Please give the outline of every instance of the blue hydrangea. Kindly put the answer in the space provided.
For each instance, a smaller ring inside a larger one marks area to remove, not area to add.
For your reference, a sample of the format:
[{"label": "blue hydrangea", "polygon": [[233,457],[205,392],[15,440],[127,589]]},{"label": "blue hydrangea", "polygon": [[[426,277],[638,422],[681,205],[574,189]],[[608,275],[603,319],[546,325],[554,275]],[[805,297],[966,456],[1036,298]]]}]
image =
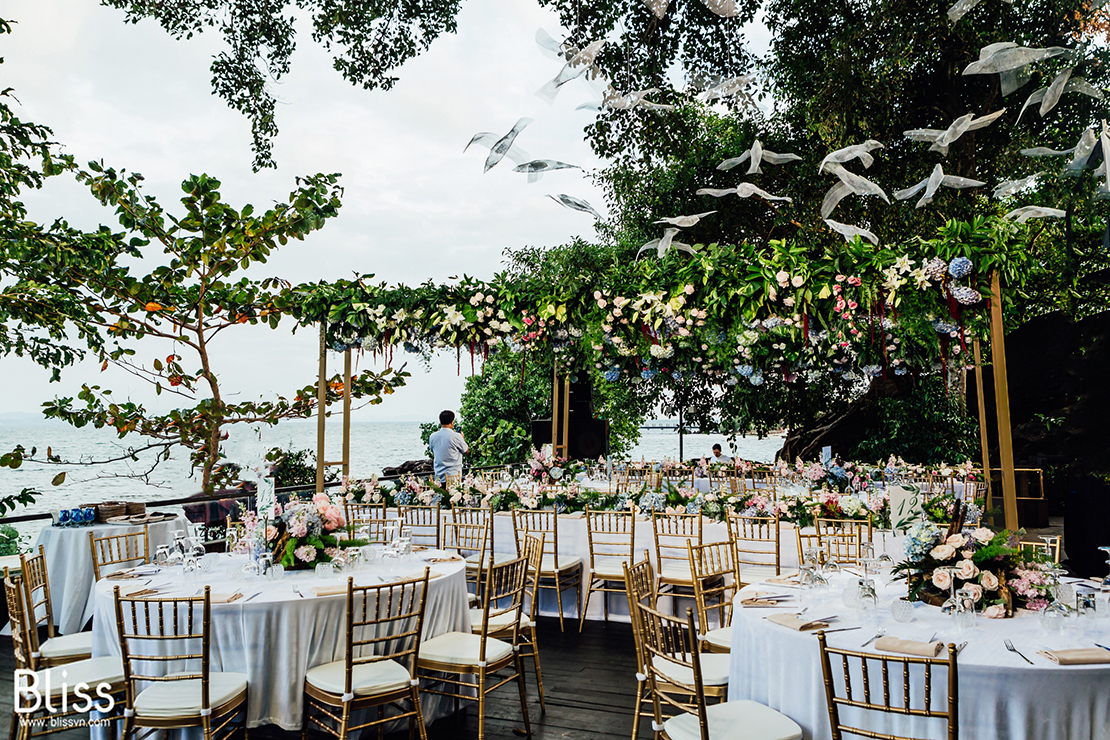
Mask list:
[{"label": "blue hydrangea", "polygon": [[971,260],[966,257],[956,257],[948,264],[948,272],[952,277],[957,279],[962,278],[970,274],[973,268]]},{"label": "blue hydrangea", "polygon": [[396,495],[395,500],[397,505],[402,506],[410,505],[413,499],[413,494],[410,490],[401,489]]},{"label": "blue hydrangea", "polygon": [[688,503],[686,507],[686,513],[691,514],[695,514],[700,513],[704,502],[704,497],[702,494],[698,494],[695,498]]},{"label": "blue hydrangea", "polygon": [[606,371],[602,374],[604,379],[609,382],[613,382],[618,380],[620,376],[620,370],[617,368],[613,368]]},{"label": "blue hydrangea", "polygon": [[763,374],[759,371],[757,371],[749,377],[749,382],[754,386],[761,386],[764,382]]},{"label": "blue hydrangea", "polygon": [[937,545],[941,542],[942,536],[941,531],[937,525],[929,521],[915,523],[907,531],[905,543],[905,552],[908,559],[913,562],[917,562],[921,560]]},{"label": "blue hydrangea", "polygon": [[640,374],[641,378],[644,380],[651,380],[658,372],[657,370],[649,369],[643,369]]},{"label": "blue hydrangea", "polygon": [[980,520],[982,515],[982,510],[973,502],[968,501],[964,502],[965,516],[965,522],[974,522]]},{"label": "blue hydrangea", "polygon": [[737,370],[740,374],[745,377],[749,377],[755,372],[755,368],[751,365],[742,365],[737,368]]},{"label": "blue hydrangea", "polygon": [[683,380],[683,375],[680,371],[676,370],[671,373],[674,380],[679,381]]},{"label": "blue hydrangea", "polygon": [[638,505],[641,510],[662,511],[665,509],[665,498],[660,492],[649,491],[644,493],[638,501]]}]

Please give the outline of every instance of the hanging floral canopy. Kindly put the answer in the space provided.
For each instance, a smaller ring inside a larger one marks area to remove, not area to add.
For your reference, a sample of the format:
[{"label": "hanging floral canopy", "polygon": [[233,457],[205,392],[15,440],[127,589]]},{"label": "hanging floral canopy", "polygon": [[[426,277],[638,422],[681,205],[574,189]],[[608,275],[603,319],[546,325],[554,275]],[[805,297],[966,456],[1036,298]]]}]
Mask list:
[{"label": "hanging floral canopy", "polygon": [[562,373],[587,370],[607,381],[640,383],[668,373],[675,381],[692,372],[729,387],[744,381],[757,387],[773,376],[789,383],[801,377],[814,381],[827,371],[871,376],[938,371],[964,353],[971,337],[985,335],[990,273],[999,269],[1011,280],[1019,279],[1020,247],[1013,224],[996,218],[976,218],[972,223],[950,221],[932,238],[898,248],[872,246],[855,239],[812,259],[805,245],[784,241],[697,246],[692,257],[674,251],[629,262],[615,262],[605,271],[568,275],[553,284],[499,275],[489,282],[465,277],[453,285],[392,286],[372,283],[372,274],[350,281],[299,285],[291,291],[292,311],[302,325],[326,322],[328,348],[338,351],[354,347],[391,358],[394,347],[426,355],[441,349],[467,350],[472,358],[502,345],[516,352],[552,350]]}]

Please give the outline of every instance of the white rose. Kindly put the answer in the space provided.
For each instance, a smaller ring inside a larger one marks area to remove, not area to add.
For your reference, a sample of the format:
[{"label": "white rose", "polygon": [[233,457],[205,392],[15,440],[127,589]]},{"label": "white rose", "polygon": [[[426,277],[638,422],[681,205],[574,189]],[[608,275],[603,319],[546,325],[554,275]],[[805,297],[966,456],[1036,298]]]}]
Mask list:
[{"label": "white rose", "polygon": [[993,591],[997,589],[999,585],[999,581],[996,575],[989,571],[984,571],[981,574],[980,584],[987,590]]},{"label": "white rose", "polygon": [[796,288],[800,287],[804,284],[805,280],[804,276],[797,275],[792,277],[791,282],[792,286]]},{"label": "white rose", "polygon": [[989,543],[994,538],[994,532],[988,528],[977,528],[971,532],[972,537],[977,541],[983,544]]},{"label": "white rose", "polygon": [[985,618],[992,619],[1000,619],[1005,617],[1005,607],[999,604],[990,606],[984,609],[982,614]]},{"label": "white rose", "polygon": [[979,570],[972,560],[961,560],[956,565],[956,576],[962,580],[969,580],[975,577],[979,574]]},{"label": "white rose", "polygon": [[978,603],[982,600],[983,592],[983,588],[977,584],[967,584],[963,587],[969,591],[974,601]]},{"label": "white rose", "polygon": [[951,575],[947,569],[937,568],[932,575],[932,582],[939,590],[946,591],[951,587]]},{"label": "white rose", "polygon": [[967,536],[960,533],[956,533],[947,538],[946,544],[950,545],[955,548],[962,548],[967,542]]},{"label": "white rose", "polygon": [[956,552],[955,548],[953,546],[946,544],[942,544],[935,547],[930,551],[929,556],[939,561],[949,560],[955,556]]}]

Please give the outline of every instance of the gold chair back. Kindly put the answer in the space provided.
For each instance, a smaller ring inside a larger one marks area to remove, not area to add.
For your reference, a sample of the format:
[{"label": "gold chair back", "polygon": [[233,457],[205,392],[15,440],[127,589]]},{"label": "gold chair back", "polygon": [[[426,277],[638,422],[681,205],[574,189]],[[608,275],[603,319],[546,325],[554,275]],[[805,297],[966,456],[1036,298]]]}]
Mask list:
[{"label": "gold chair back", "polygon": [[718,542],[695,546],[692,542],[688,544],[688,554],[692,576],[698,620],[703,634],[717,628],[726,627],[731,623],[733,597],[739,587],[740,580],[733,556],[733,548],[731,542]]},{"label": "gold chair back", "polygon": [[441,535],[441,510],[439,506],[405,506],[400,509],[400,517],[404,525],[411,528],[414,544],[439,549],[442,540]]},{"label": "gold chair back", "polygon": [[699,547],[702,543],[702,516],[698,514],[670,514],[653,512],[652,519],[656,550],[656,558],[660,579],[665,583],[689,584],[690,580],[687,542],[692,541]]},{"label": "gold chair back", "polygon": [[346,502],[345,507],[345,515],[348,526],[352,528],[356,537],[366,539],[372,542],[384,542],[386,538],[386,523],[390,521],[387,515],[387,508],[384,503],[360,503]]},{"label": "gold chair back", "polygon": [[596,569],[599,559],[625,560],[632,562],[635,549],[635,517],[631,511],[592,511],[587,507],[584,516],[586,520],[591,569]]},{"label": "gold chair back", "polygon": [[[833,740],[841,740],[845,734],[888,740],[913,740],[905,736],[884,733],[847,724],[840,717],[840,707],[852,707],[852,717],[868,717],[878,713],[947,720],[947,740],[958,740],[958,682],[956,645],[947,644],[947,657],[931,658],[878,654],[828,647],[824,630],[818,632],[823,675]],[[942,682],[934,679],[934,674],[942,672],[947,671],[947,695],[944,701],[935,703],[933,693]],[[919,670],[923,677],[921,684],[917,685]],[[940,702],[944,709],[933,708]]]},{"label": "gold chair back", "polygon": [[1052,543],[1033,541],[1020,541],[1019,546],[1024,551],[1042,553],[1051,559],[1054,563],[1059,564],[1061,555],[1062,537],[1057,539]]},{"label": "gold chair back", "polygon": [[511,644],[515,646],[519,644],[519,627],[523,606],[524,595],[528,579],[528,561],[523,556],[494,565],[488,569],[485,590],[486,597],[483,604],[483,616],[479,660],[484,662],[486,658],[487,641],[492,634],[490,630],[490,621],[504,615],[512,615],[508,621],[512,626],[498,634],[511,634]]},{"label": "gold chair back", "polygon": [[483,510],[474,510],[454,508],[450,519],[443,519],[443,537],[441,548],[445,550],[452,550],[462,557],[468,559],[466,578],[468,583],[474,586],[474,593],[479,595],[485,571],[489,564],[489,554],[492,549],[490,541],[491,537],[492,521],[488,516],[484,518],[478,515]]},{"label": "gold chair back", "polygon": [[103,570],[109,566],[127,564],[148,564],[150,560],[148,527],[144,526],[142,532],[138,532],[100,537],[96,537],[93,532],[89,532],[90,549],[93,563],[94,579],[98,581],[108,573]]},{"label": "gold chair back", "polygon": [[[681,713],[698,714],[703,737],[708,737],[705,731],[708,725],[705,716],[705,692],[701,671],[701,657],[698,650],[697,629],[692,608],[687,608],[685,619],[666,615],[646,605],[638,604],[634,606],[638,614],[643,642],[645,672],[649,680],[656,723],[661,726],[664,720],[664,706]],[[677,673],[693,676],[693,683],[680,683],[673,678]]]},{"label": "gold chair back", "polygon": [[55,632],[51,597],[44,546],[40,544],[37,555],[20,554],[21,571],[28,621],[32,655],[37,655],[40,650],[39,630],[45,622],[48,639],[55,637]]},{"label": "gold chair back", "polygon": [[357,666],[392,660],[406,667],[414,678],[424,622],[429,573],[426,567],[423,576],[396,582],[366,586],[354,586],[354,577],[348,578],[345,654],[345,694],[352,694],[353,672]]},{"label": "gold chair back", "polygon": [[861,534],[860,530],[835,532],[828,532],[824,534],[810,533],[803,533],[800,528],[796,528],[799,563],[805,562],[805,550],[811,548],[825,548],[827,561],[842,565],[857,565],[860,556]]},{"label": "gold chair back", "polygon": [[32,657],[34,649],[29,634],[29,622],[24,605],[24,596],[21,578],[10,574],[9,569],[4,567],[4,588],[11,629],[11,637],[15,661],[15,668],[19,670],[35,670]]},{"label": "gold chair back", "polygon": [[522,552],[522,539],[525,534],[544,535],[543,541],[545,550],[544,555],[549,555],[552,559],[553,571],[559,571],[558,525],[559,517],[555,511],[547,510],[535,510],[513,509],[512,513],[517,552]]},{"label": "gold chair back", "polygon": [[745,516],[729,512],[727,519],[729,538],[733,548],[733,557],[738,576],[743,586],[743,569],[745,565],[755,568],[766,569],[774,568],[774,575],[781,575],[781,524],[777,517],[767,517]]}]

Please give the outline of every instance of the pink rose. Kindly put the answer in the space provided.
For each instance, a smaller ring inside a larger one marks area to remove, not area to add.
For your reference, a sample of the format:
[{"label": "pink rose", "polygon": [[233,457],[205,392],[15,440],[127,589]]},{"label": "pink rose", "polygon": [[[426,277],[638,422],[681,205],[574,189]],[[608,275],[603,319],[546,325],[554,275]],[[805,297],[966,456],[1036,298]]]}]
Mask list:
[{"label": "pink rose", "polygon": [[998,619],[1005,618],[1005,609],[1003,605],[997,604],[985,608],[982,613],[985,618],[992,619]]},{"label": "pink rose", "polygon": [[273,541],[277,539],[278,535],[278,531],[276,527],[272,525],[266,526],[265,537],[267,541]]},{"label": "pink rose", "polygon": [[929,556],[939,561],[949,560],[955,556],[956,552],[955,548],[953,546],[946,544],[942,544],[935,547],[930,551]]},{"label": "pink rose", "polygon": [[999,580],[995,574],[989,571],[984,571],[981,573],[980,584],[987,590],[993,591],[997,589],[999,585]]},{"label": "pink rose", "polygon": [[338,506],[332,505],[326,508],[323,512],[323,516],[327,527],[333,530],[343,527],[346,525],[343,509]]},{"label": "pink rose", "polygon": [[947,569],[938,568],[933,571],[932,578],[932,582],[939,590],[946,591],[951,587],[951,575]]},{"label": "pink rose", "polygon": [[994,532],[988,528],[977,528],[971,532],[972,537],[977,541],[983,544],[989,543],[994,538]]},{"label": "pink rose", "polygon": [[962,580],[969,580],[975,577],[979,574],[979,570],[972,560],[961,560],[956,565],[956,571],[955,575]]},{"label": "pink rose", "polygon": [[318,493],[313,496],[312,503],[322,512],[331,503],[329,497],[324,493]]},{"label": "pink rose", "polygon": [[950,545],[955,548],[961,548],[966,544],[968,539],[966,535],[959,533],[947,537],[946,544]]},{"label": "pink rose", "polygon": [[977,584],[965,584],[964,588],[970,593],[974,601],[978,603],[982,600],[983,592],[983,588]]}]

